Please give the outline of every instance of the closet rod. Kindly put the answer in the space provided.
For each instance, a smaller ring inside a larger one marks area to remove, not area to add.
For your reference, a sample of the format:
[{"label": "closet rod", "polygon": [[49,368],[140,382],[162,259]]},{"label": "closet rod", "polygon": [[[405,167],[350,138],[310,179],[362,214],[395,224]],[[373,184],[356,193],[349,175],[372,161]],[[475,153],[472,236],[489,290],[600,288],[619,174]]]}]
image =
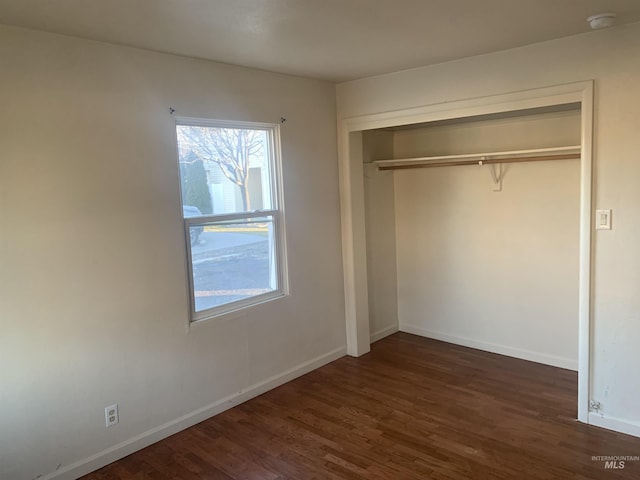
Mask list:
[{"label": "closet rod", "polygon": [[582,158],[578,152],[573,154],[566,154],[539,156],[520,157],[484,159],[476,160],[463,160],[405,165],[385,166],[378,166],[378,170],[397,170],[404,169],[425,168],[451,166],[478,165],[527,162],[540,161],[562,160],[577,159]]}]

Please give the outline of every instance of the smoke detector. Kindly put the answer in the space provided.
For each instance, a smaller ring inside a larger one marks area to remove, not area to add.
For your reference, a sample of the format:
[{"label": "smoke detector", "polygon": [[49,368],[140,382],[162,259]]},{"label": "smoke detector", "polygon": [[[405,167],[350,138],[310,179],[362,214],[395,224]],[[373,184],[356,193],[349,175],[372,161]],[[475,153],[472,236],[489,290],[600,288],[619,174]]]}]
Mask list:
[{"label": "smoke detector", "polygon": [[593,15],[587,18],[587,21],[592,29],[596,30],[613,26],[615,22],[616,14],[614,13],[602,13]]}]

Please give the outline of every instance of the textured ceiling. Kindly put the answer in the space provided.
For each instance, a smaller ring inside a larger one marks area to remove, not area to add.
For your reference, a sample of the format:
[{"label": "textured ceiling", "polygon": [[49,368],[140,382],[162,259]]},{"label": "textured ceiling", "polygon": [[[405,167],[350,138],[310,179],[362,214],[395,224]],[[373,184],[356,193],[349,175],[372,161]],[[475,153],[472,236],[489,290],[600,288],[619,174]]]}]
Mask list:
[{"label": "textured ceiling", "polygon": [[617,25],[640,21],[640,0],[144,0],[0,0],[0,23],[20,26],[52,32],[297,75],[340,81],[437,63],[520,46],[589,31],[585,18],[591,14],[612,11],[618,14]]}]

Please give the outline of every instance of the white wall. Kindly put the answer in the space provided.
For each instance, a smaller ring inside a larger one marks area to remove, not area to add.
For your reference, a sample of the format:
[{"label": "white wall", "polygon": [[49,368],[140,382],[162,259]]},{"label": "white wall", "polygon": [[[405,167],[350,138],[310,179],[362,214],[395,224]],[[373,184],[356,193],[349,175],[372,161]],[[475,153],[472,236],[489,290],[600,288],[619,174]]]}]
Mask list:
[{"label": "white wall", "polygon": [[[344,354],[345,328],[336,150],[335,91],[332,84],[2,26],[0,30],[0,146],[0,479],[27,480],[56,471],[65,473],[61,478],[75,478],[88,456],[104,453],[88,465],[94,465],[218,411],[240,399]],[[204,322],[187,330],[188,302],[174,125],[169,106],[180,115],[266,122],[287,118],[281,129],[291,297],[266,303],[225,320]],[[105,429],[104,407],[116,401],[120,406],[120,425]]]},{"label": "white wall", "polygon": [[640,410],[637,400],[640,396],[640,379],[635,372],[640,360],[640,295],[640,221],[640,190],[636,187],[640,172],[638,127],[640,123],[640,30],[640,24],[633,24],[487,55],[345,83],[338,86],[338,119],[342,118],[505,93],[591,79],[596,80],[594,148],[595,173],[594,198],[595,208],[613,208],[613,230],[594,233],[592,352],[592,397],[602,403],[602,414],[613,424],[617,419],[630,431],[640,434]]},{"label": "white wall", "polygon": [[393,131],[371,131],[363,132],[364,187],[365,199],[365,214],[369,319],[369,328],[371,341],[376,341],[398,330],[397,276],[394,179],[393,173],[379,171],[370,161],[393,157]]},{"label": "white wall", "polygon": [[[398,317],[401,330],[526,359],[577,370],[578,352],[578,274],[580,167],[579,160],[504,164],[502,192],[495,192],[488,167],[472,166],[401,170],[395,172],[395,197],[398,270]],[[574,145],[580,145],[580,113],[575,111],[398,131],[394,136],[395,157],[501,151]]]},{"label": "white wall", "polygon": [[420,156],[454,155],[473,153],[487,153],[497,151],[507,151],[580,145],[580,111],[577,109],[564,111],[544,113],[529,113],[505,118],[486,116],[457,122],[453,121],[438,122],[419,128],[401,128],[393,133],[393,155],[397,158]]}]

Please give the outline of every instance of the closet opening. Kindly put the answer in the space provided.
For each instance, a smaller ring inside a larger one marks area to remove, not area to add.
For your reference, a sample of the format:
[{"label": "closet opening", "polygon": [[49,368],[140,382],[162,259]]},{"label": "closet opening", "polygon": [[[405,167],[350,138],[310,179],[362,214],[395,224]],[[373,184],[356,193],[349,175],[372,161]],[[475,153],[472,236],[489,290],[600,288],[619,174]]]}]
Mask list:
[{"label": "closet opening", "polygon": [[[592,83],[586,81],[567,94],[566,86],[431,107],[346,119],[341,128],[343,227],[345,231],[345,291],[347,295],[347,333],[349,353],[356,356],[367,352],[370,344],[398,330],[469,347],[578,371],[578,419],[587,422],[589,390],[589,347]],[[566,91],[564,95],[548,95],[554,88]]]}]

